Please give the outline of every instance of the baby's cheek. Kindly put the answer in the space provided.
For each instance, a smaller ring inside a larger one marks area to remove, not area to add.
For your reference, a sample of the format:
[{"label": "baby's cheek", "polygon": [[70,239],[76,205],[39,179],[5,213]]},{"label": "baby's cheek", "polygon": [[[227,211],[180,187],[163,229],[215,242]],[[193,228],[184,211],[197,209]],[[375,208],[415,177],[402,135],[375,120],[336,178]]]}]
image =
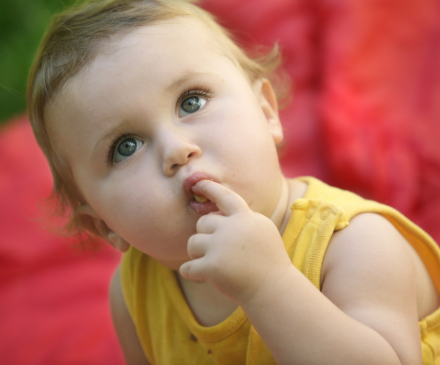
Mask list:
[{"label": "baby's cheek", "polygon": [[164,206],[157,208],[154,202],[138,199],[129,203],[126,201],[120,204],[112,219],[114,219],[116,224],[129,238],[134,239],[147,236],[156,236],[160,231],[162,220],[164,216],[163,211]]},{"label": "baby's cheek", "polygon": [[132,203],[130,207],[124,204],[113,219],[122,237],[133,246],[154,257],[173,253],[172,250],[184,250],[186,253],[186,244],[189,237],[196,232],[195,228],[197,220],[189,215],[187,209],[183,209],[182,205],[176,204],[172,204],[179,200],[165,197],[161,199],[158,194],[142,201],[140,200]]}]

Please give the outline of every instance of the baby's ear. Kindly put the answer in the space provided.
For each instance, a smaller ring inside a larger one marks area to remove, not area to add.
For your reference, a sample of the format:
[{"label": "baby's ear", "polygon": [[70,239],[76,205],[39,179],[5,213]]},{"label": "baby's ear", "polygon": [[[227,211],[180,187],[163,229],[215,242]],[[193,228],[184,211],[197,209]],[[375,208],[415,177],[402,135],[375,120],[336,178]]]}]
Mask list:
[{"label": "baby's ear", "polygon": [[78,216],[81,226],[93,234],[103,237],[107,241],[114,247],[120,251],[125,252],[129,249],[130,245],[123,239],[112,230],[106,224],[89,205],[85,204],[77,208],[77,212]]},{"label": "baby's ear", "polygon": [[267,121],[275,143],[277,145],[282,142],[284,138],[282,126],[279,118],[277,97],[271,84],[269,80],[265,79],[258,79],[254,84],[254,90],[259,100],[260,105],[263,111]]}]

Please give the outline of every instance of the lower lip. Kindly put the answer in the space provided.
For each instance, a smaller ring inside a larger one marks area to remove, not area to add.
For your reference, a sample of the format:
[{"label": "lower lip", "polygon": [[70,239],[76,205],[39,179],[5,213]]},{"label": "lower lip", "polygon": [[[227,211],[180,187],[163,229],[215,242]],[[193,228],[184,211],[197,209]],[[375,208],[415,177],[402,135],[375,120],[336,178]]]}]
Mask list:
[{"label": "lower lip", "polygon": [[190,203],[191,208],[198,214],[200,215],[204,215],[209,214],[209,213],[218,211],[218,209],[215,203],[210,201],[205,203],[200,203],[194,200],[191,200]]}]

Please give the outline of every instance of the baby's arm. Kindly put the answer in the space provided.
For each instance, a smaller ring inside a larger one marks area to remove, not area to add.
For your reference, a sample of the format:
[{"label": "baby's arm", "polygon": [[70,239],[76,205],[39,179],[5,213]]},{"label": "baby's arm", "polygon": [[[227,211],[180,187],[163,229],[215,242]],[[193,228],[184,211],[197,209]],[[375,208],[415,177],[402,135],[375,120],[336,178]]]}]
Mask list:
[{"label": "baby's arm", "polygon": [[350,226],[333,237],[324,264],[323,289],[322,293],[313,286],[306,277],[291,264],[277,229],[269,219],[250,210],[244,200],[232,191],[214,182],[204,181],[198,184],[207,197],[216,202],[223,215],[211,214],[200,218],[197,227],[198,234],[191,237],[188,243],[188,252],[193,260],[181,266],[181,275],[189,279],[208,281],[219,290],[242,306],[249,319],[268,347],[278,364],[401,364],[412,365],[421,364],[421,355],[413,268],[404,247],[406,241],[380,216],[372,220],[371,215],[364,215],[354,218]]},{"label": "baby's arm", "polygon": [[123,296],[120,278],[120,272],[118,268],[113,277],[110,287],[110,303],[112,316],[117,335],[123,351],[126,362],[129,365],[150,365],[146,358],[138,338],[135,327],[127,308]]}]

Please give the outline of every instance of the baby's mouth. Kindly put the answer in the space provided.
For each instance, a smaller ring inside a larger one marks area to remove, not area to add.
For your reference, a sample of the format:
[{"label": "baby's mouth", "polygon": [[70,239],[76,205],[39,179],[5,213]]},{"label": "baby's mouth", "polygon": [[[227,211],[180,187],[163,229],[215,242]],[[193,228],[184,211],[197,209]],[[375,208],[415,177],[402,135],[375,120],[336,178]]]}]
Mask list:
[{"label": "baby's mouth", "polygon": [[192,194],[194,195],[194,200],[199,203],[206,203],[211,201],[204,196],[196,194]]},{"label": "baby's mouth", "polygon": [[209,180],[217,182],[218,181],[206,173],[202,172],[196,172],[191,175],[184,180],[182,184],[183,191],[189,201],[189,205],[192,210],[199,215],[203,215],[211,213],[219,210],[216,205],[215,201],[212,201],[204,195],[204,191],[196,186],[197,183],[202,180]]},{"label": "baby's mouth", "polygon": [[200,195],[193,192],[192,194],[194,198],[190,201],[190,205],[195,212],[200,215],[203,215],[208,214],[212,212],[218,211],[218,209],[215,203],[203,195]]}]

